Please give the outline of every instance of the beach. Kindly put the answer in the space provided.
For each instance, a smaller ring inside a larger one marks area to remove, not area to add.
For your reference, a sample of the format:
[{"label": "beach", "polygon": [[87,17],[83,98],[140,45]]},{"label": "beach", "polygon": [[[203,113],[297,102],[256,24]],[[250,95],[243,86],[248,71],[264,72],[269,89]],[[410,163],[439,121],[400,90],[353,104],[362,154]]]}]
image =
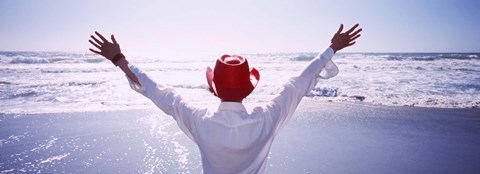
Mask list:
[{"label": "beach", "polygon": [[[374,105],[361,102],[325,102],[306,98],[302,102],[291,120],[275,140],[271,148],[265,173],[477,173],[480,169],[480,109],[427,108],[419,107]],[[0,173],[200,173],[202,169],[200,155],[196,145],[179,130],[171,117],[154,108],[113,111],[100,111],[34,114],[1,114],[0,119]]]}]

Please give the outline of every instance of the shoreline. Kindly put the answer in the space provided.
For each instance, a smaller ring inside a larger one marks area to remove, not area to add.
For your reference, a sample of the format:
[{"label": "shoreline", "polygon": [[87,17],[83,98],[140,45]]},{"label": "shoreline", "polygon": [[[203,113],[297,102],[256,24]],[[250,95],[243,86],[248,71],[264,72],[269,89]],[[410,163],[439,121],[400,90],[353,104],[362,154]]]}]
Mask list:
[{"label": "shoreline", "polygon": [[[413,110],[418,109],[422,110],[429,109],[435,109],[448,111],[449,110],[453,110],[471,112],[480,112],[480,108],[475,107],[469,108],[444,108],[438,107],[416,106],[406,106],[408,105],[400,106],[396,106],[380,104],[369,103],[360,101],[321,101],[306,97],[305,97],[297,109],[300,109],[304,107],[309,107],[314,108],[314,105],[343,106],[367,107],[374,108],[402,109]],[[44,112],[22,113],[4,113],[0,112],[0,116],[8,116],[31,115],[57,114],[82,113],[92,113],[113,112],[136,111],[155,111],[162,112],[158,108],[151,103],[149,103],[143,107],[141,107],[130,109],[124,109],[102,110],[96,110],[80,111],[76,110],[72,111],[52,112]],[[248,107],[253,107],[252,102],[245,102],[244,105],[249,109]],[[219,103],[218,101],[214,104]]]}]

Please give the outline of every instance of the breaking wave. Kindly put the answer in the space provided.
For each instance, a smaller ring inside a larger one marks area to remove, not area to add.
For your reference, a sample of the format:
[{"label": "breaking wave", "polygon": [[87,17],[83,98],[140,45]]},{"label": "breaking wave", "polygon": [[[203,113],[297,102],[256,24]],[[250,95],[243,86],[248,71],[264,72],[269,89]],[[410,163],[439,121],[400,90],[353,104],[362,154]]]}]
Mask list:
[{"label": "breaking wave", "polygon": [[29,52],[0,52],[0,63],[3,64],[43,64],[66,63],[97,63],[106,61],[104,58],[89,54],[78,54],[62,53],[64,54],[58,53],[48,53],[37,54]]}]

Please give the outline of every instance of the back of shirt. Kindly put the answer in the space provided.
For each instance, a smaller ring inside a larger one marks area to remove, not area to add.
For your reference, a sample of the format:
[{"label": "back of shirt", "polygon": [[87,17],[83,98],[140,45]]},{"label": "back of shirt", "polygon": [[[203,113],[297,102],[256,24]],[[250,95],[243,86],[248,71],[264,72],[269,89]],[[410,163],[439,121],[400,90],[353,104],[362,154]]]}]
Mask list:
[{"label": "back of shirt", "polygon": [[205,173],[258,173],[264,170],[266,164],[266,160],[273,140],[273,126],[271,121],[268,116],[262,116],[261,112],[251,113],[249,114],[241,103],[233,102],[222,102],[217,111],[212,114],[202,118],[201,125],[197,125],[195,138],[201,152],[203,168]]}]

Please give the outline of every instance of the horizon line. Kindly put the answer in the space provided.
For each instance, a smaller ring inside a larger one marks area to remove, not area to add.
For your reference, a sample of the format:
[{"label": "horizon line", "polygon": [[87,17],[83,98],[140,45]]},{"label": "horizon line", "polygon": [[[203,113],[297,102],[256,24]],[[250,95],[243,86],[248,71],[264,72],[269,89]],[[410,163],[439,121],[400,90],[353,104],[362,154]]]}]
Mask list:
[{"label": "horizon line", "polygon": [[[443,52],[437,51],[383,51],[351,51],[353,52],[347,51],[341,51],[335,54],[340,54],[344,53],[349,54],[372,54],[393,53],[397,53],[401,54],[408,53],[406,54],[424,53],[428,53],[432,54],[437,53],[449,53],[456,54],[454,53],[465,54],[480,54],[480,51],[441,51]],[[319,51],[262,51],[260,52],[240,52],[240,54],[272,54],[270,53],[280,54],[285,53],[283,54],[292,53],[319,53]],[[0,50],[0,52],[43,52],[47,53],[50,52],[55,53],[53,52],[75,53],[79,53],[86,54],[84,53],[92,54],[96,54],[86,50],[88,51],[52,51],[26,50]],[[162,52],[148,51],[130,51],[133,53],[137,53],[141,52],[148,53],[157,53],[161,54]],[[189,53],[197,53],[216,54],[216,52],[205,52],[193,51]],[[163,52],[165,54],[176,54],[173,52]],[[181,54],[183,54],[181,52],[177,52]],[[184,52],[183,52],[184,55],[186,53]]]}]

